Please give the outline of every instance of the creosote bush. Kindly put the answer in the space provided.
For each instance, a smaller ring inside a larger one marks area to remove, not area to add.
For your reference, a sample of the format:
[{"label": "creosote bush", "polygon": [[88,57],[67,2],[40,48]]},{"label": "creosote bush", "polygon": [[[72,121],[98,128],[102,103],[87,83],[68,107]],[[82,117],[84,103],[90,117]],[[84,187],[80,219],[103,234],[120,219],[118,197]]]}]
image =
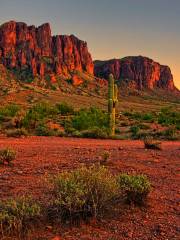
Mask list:
[{"label": "creosote bush", "polygon": [[16,156],[16,152],[13,150],[9,148],[4,148],[6,149],[1,149],[0,152],[0,164],[5,164],[7,163],[8,165],[12,163],[12,162],[15,158]]},{"label": "creosote bush", "polygon": [[28,224],[36,218],[40,216],[40,210],[41,212],[40,206],[36,203],[29,197],[21,197],[21,198],[2,201],[0,201],[0,230],[2,235],[8,235],[15,234],[20,235],[28,230]]},{"label": "creosote bush", "polygon": [[93,166],[89,168],[83,167],[72,172],[68,172],[62,173],[55,177],[52,182],[53,184],[53,198],[52,207],[55,208],[61,219],[68,217],[83,216],[83,217],[92,216],[97,217],[103,210],[107,208],[113,199],[118,193],[118,188],[116,180],[111,174],[105,167]]},{"label": "creosote bush", "polygon": [[143,175],[134,175],[136,176],[125,174],[120,174],[117,178],[117,179],[119,186],[119,187],[127,202],[128,203],[134,203],[140,205],[144,204],[151,189],[151,185],[147,177]]}]

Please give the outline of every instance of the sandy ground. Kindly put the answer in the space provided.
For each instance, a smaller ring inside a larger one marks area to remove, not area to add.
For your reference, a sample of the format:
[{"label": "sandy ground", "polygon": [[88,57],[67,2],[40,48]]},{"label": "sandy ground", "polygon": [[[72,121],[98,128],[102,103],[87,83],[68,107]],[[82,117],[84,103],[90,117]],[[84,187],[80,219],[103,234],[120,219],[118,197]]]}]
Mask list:
[{"label": "sandy ground", "polygon": [[20,139],[6,138],[0,138],[0,148],[10,147],[16,150],[17,156],[12,167],[0,166],[0,198],[14,197],[18,195],[29,194],[43,201],[44,197],[44,189],[43,180],[45,176],[66,170],[76,168],[83,164],[89,165],[99,162],[104,151],[109,151],[110,158],[106,166],[114,173],[125,172],[129,173],[146,174],[150,179],[152,183],[153,189],[149,197],[148,208],[131,207],[124,205],[120,205],[112,212],[108,213],[100,220],[96,222],[93,221],[88,224],[83,223],[77,227],[60,227],[55,226],[38,229],[30,236],[26,239],[41,240],[53,239],[53,237],[58,236],[63,240],[73,239],[74,240],[94,240],[98,239],[105,240],[124,240],[128,239],[137,240],[180,240],[180,194],[179,190],[180,182],[180,142],[163,142],[162,147],[162,151],[149,150],[145,150],[142,141],[129,141],[80,139],[66,138],[44,137],[29,137]]}]

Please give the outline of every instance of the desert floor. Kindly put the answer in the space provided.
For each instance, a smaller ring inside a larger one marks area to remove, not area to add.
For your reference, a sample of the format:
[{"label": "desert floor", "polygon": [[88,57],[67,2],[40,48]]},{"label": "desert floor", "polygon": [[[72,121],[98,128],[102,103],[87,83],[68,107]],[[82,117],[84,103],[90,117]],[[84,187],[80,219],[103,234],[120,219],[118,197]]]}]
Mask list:
[{"label": "desert floor", "polygon": [[[109,151],[111,157],[106,164],[109,169],[114,173],[126,172],[133,174],[145,174],[150,178],[153,188],[149,196],[148,206],[140,208],[138,207],[119,204],[115,209],[105,213],[100,220],[87,223],[81,223],[77,226],[45,226],[45,224],[32,231],[27,239],[37,239],[41,240],[52,239],[56,236],[63,240],[73,239],[74,240],[94,240],[98,239],[107,240],[124,240],[128,239],[139,240],[152,240],[156,239],[169,240],[178,240],[180,236],[180,194],[179,190],[180,182],[180,142],[162,142],[162,151],[150,150],[144,149],[143,142],[126,140],[104,140],[82,139],[67,138],[45,137],[29,137],[20,139],[6,138],[0,138],[0,148],[10,147],[16,150],[17,156],[12,166],[0,166],[0,198],[4,198],[15,197],[19,195],[28,194],[41,201],[45,201],[46,197],[44,178],[51,174],[54,174],[60,171],[71,170],[84,164],[88,166],[94,164],[101,162],[101,157],[104,151]],[[13,237],[8,239],[14,239]]]}]

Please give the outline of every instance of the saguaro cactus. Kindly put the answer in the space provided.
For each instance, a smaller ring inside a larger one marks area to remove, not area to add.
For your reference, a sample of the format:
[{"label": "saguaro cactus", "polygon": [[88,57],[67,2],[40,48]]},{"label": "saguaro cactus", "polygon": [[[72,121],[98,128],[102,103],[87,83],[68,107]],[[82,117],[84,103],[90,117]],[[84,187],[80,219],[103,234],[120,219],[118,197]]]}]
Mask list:
[{"label": "saguaro cactus", "polygon": [[116,84],[114,84],[114,78],[112,74],[109,75],[108,92],[108,105],[109,121],[110,135],[113,136],[115,135],[115,111],[116,105],[118,101],[118,96],[117,98],[118,93],[118,89]]}]

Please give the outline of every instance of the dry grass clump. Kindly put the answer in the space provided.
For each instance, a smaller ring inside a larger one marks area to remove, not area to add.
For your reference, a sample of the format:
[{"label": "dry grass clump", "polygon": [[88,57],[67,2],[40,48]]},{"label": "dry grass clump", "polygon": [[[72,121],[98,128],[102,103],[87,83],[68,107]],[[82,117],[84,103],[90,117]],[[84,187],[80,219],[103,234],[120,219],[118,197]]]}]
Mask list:
[{"label": "dry grass clump", "polygon": [[161,146],[161,142],[153,139],[151,138],[147,138],[145,139],[144,140],[144,145],[146,149],[147,149],[162,150]]}]

